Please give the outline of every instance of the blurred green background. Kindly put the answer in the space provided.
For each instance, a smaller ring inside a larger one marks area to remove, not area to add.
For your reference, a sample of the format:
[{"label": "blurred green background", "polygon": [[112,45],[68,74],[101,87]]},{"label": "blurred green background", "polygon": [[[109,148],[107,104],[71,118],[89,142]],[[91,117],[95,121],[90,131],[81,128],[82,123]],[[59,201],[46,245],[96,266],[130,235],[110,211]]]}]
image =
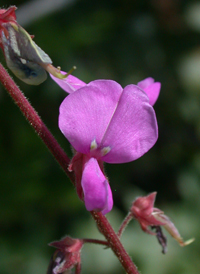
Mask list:
[{"label": "blurred green background", "polygon": [[[159,128],[159,139],[155,146],[143,157],[134,162],[118,165],[106,165],[106,170],[113,192],[115,208],[107,215],[116,231],[127,212],[133,199],[139,195],[145,195],[150,192],[157,191],[156,207],[161,208],[175,223],[184,239],[195,237],[196,241],[189,246],[182,248],[168,235],[168,253],[163,255],[155,237],[143,233],[136,222],[131,223],[122,238],[123,243],[142,273],[167,274],[200,274],[200,219],[199,215],[200,209],[200,2],[189,0],[146,0],[109,0],[93,1],[85,0],[69,1],[65,0],[49,1],[36,0],[32,1],[1,1],[0,6],[6,8],[10,5],[16,5],[18,22],[31,34],[35,35],[35,41],[52,59],[55,66],[60,66],[67,72],[74,64],[78,68],[73,74],[86,82],[100,78],[117,80],[122,86],[140,81],[149,76],[162,83],[161,94],[155,106]],[[46,244],[67,235],[74,237],[91,237],[102,238],[89,214],[85,209],[84,204],[80,202],[73,187],[66,176],[24,118],[5,90],[0,85],[0,274],[42,274],[46,272],[47,266],[54,249]],[[70,145],[58,129],[57,121],[59,105],[67,94],[50,79],[39,86],[29,86],[13,77],[67,153],[71,155]],[[125,272],[110,250],[104,250],[102,246],[86,245],[82,253],[82,264],[83,274],[101,273],[118,274]],[[5,65],[4,54],[0,53],[0,61]]]}]

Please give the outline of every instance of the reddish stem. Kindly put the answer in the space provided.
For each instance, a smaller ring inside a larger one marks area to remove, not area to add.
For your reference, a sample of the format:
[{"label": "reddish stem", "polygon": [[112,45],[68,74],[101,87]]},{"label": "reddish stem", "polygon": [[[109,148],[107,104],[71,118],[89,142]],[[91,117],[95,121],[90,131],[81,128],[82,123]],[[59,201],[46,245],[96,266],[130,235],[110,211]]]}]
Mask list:
[{"label": "reddish stem", "polygon": [[121,263],[126,271],[127,274],[139,274],[139,273],[136,267],[132,261],[130,257],[127,253],[122,244],[119,238],[116,234],[112,227],[106,218],[102,213],[93,211],[91,213],[96,222],[99,229],[103,235],[104,235],[108,242],[110,247],[118,258]]},{"label": "reddish stem", "polygon": [[48,129],[39,116],[35,110],[31,105],[22,92],[17,86],[5,69],[2,65],[1,63],[0,66],[0,81],[8,92],[9,94],[20,109],[23,114],[39,136],[48,148],[58,162],[62,167],[67,175],[71,180],[73,183],[74,181],[74,174],[68,171],[68,166],[70,162],[70,160],[66,154],[60,146],[52,134]]},{"label": "reddish stem", "polygon": [[98,244],[102,245],[109,246],[109,243],[106,241],[95,239],[82,239],[84,243],[91,243]]},{"label": "reddish stem", "polygon": [[[81,265],[79,262],[75,267],[75,274],[80,274],[81,272]],[[67,271],[66,273],[68,273]],[[71,273],[70,271],[69,273]]]},{"label": "reddish stem", "polygon": [[[70,160],[51,133],[45,125],[35,110],[30,104],[23,94],[9,75],[3,66],[0,63],[0,81],[5,88],[18,106],[23,114],[40,137],[63,169],[74,185],[75,183],[74,173],[68,171],[68,167]],[[101,214],[103,213],[91,212],[92,215],[96,222],[99,229],[108,241],[108,244],[116,255],[124,268],[128,274],[139,274],[136,267],[122,245],[118,237],[111,226],[106,217]],[[78,265],[76,273],[81,273]]]},{"label": "reddish stem", "polygon": [[128,224],[133,218],[131,213],[129,212],[125,219],[123,221],[121,225],[117,234],[119,238],[120,238],[124,230]]}]

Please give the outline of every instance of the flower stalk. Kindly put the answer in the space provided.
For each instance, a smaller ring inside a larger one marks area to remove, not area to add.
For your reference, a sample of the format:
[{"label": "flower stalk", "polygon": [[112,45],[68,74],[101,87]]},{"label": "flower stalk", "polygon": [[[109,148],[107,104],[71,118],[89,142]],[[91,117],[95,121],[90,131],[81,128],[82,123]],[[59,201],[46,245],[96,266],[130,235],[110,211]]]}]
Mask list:
[{"label": "flower stalk", "polygon": [[117,234],[119,238],[123,235],[122,234],[129,223],[133,218],[131,213],[129,212],[128,214],[123,221],[119,229]]},{"label": "flower stalk", "polygon": [[127,274],[139,274],[139,273],[136,266],[135,265],[132,261],[130,257],[127,253],[122,244],[119,238],[115,232],[105,216],[100,212],[98,212],[92,211],[91,213],[93,218],[94,218],[99,229],[103,235],[104,235],[108,242],[110,247],[113,251],[126,271]]},{"label": "flower stalk", "polygon": [[70,160],[66,154],[55,139],[52,134],[48,129],[41,119],[36,111],[31,105],[24,95],[2,65],[0,62],[0,81],[4,87],[7,91],[28,121],[29,123],[35,130],[38,135],[42,140],[55,158],[62,167],[65,172],[72,182],[74,182],[74,178],[73,173],[69,172],[68,170],[68,166],[70,162]]},{"label": "flower stalk", "polygon": [[[9,94],[20,109],[23,114],[47,147],[55,158],[66,174],[69,177],[73,184],[75,184],[74,173],[68,171],[70,160],[58,143],[41,119],[35,110],[31,105],[22,92],[17,86],[13,80],[2,65],[0,63],[0,81]],[[124,248],[119,238],[115,232],[105,216],[100,212],[91,211],[91,214],[95,221],[99,229],[105,237],[108,242],[108,245],[113,251],[128,274],[139,274],[139,272]]]},{"label": "flower stalk", "polygon": [[84,238],[83,240],[82,238],[83,243],[90,243],[102,245],[109,247],[109,245],[107,241],[106,241],[95,239]]}]

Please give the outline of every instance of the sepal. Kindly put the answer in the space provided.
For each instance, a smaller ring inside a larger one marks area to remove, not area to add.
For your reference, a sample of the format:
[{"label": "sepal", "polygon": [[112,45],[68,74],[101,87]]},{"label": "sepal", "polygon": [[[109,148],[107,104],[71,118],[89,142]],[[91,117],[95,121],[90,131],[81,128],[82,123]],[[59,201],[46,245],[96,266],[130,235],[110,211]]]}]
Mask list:
[{"label": "sepal", "polygon": [[[137,219],[143,231],[145,232],[156,236],[163,249],[162,250],[163,253],[166,253],[167,247],[167,241],[165,236],[162,232],[161,226],[162,227],[163,226],[169,233],[180,245],[181,246],[185,246],[193,242],[194,240],[193,238],[185,242],[184,242],[177,229],[173,223],[168,216],[164,215],[164,212],[157,208],[152,207],[154,206],[155,198],[157,193],[155,192],[143,197],[138,197],[132,204],[132,208],[131,206],[130,212],[135,219]],[[151,229],[155,229],[155,233],[150,230]]]},{"label": "sepal", "polygon": [[47,274],[53,274],[66,273],[64,272],[71,273],[69,272],[74,266],[76,270],[76,274],[79,274],[81,270],[81,259],[80,255],[83,244],[83,241],[79,239],[74,239],[70,237],[67,236],[61,240],[50,243],[49,245],[57,248],[57,249],[54,253],[51,259],[48,267]]}]

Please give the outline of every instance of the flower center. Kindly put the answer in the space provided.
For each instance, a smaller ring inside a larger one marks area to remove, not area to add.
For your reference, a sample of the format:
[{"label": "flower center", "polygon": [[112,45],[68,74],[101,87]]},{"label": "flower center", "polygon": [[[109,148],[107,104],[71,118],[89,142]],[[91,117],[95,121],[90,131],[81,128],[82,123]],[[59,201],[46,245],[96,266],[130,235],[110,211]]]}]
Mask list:
[{"label": "flower center", "polygon": [[91,155],[92,156],[98,159],[99,158],[103,157],[104,156],[110,152],[111,148],[109,146],[105,147],[102,148],[98,147],[96,140],[94,139],[91,143],[90,147],[90,151]]}]

